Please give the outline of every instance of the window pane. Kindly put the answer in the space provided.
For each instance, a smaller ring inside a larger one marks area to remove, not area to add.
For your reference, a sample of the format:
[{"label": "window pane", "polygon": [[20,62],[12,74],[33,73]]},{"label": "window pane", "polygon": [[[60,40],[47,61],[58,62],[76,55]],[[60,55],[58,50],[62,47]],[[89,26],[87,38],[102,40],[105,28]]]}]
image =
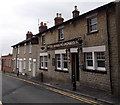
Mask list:
[{"label": "window pane", "polygon": [[88,52],[87,54],[86,52],[86,67],[90,67],[89,66],[93,67],[93,61],[92,52]]},{"label": "window pane", "polygon": [[63,56],[63,69],[66,68],[67,68],[67,55],[65,54],[61,55]]},{"label": "window pane", "polygon": [[63,29],[59,29],[58,31],[59,37],[59,39],[64,39],[64,30]]},{"label": "window pane", "polygon": [[93,66],[93,60],[87,60],[87,66]]},{"label": "window pane", "polygon": [[104,52],[97,52],[97,67],[105,67],[105,57]]},{"label": "window pane", "polygon": [[44,62],[45,66],[44,64],[45,68],[47,68],[47,56],[44,56]]},{"label": "window pane", "polygon": [[98,61],[97,64],[98,67],[105,67],[105,61]]},{"label": "window pane", "polygon": [[45,62],[45,67],[47,67],[47,62]]},{"label": "window pane", "polygon": [[90,21],[88,23],[89,25],[88,26],[89,32],[92,32],[97,30],[97,17],[93,17],[95,18],[91,18],[87,21]]},{"label": "window pane", "polygon": [[61,65],[60,61],[57,61],[57,67],[59,67],[60,69]]},{"label": "window pane", "polygon": [[41,67],[45,66],[43,64],[43,56],[41,56],[40,59],[40,67]]},{"label": "window pane", "polygon": [[47,56],[44,56],[44,61],[47,62]]},{"label": "window pane", "polygon": [[105,60],[105,57],[104,52],[97,52],[97,59],[98,59],[101,60],[99,59]]},{"label": "window pane", "polygon": [[64,62],[64,67],[62,68],[69,68],[67,66],[67,62]]},{"label": "window pane", "polygon": [[97,22],[97,18],[96,17],[94,18],[89,19],[91,20],[90,23],[93,24]]},{"label": "window pane", "polygon": [[90,53],[86,53],[86,59],[89,60],[87,59],[92,59],[92,52],[88,52]]},{"label": "window pane", "polygon": [[60,54],[57,54],[56,57],[57,62],[56,60],[57,63],[57,68],[61,68],[61,61]]}]

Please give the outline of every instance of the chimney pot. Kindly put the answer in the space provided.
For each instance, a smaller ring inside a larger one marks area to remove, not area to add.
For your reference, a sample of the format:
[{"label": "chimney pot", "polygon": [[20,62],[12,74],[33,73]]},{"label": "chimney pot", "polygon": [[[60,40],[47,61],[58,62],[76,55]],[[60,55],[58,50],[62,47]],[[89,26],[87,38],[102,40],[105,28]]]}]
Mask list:
[{"label": "chimney pot", "polygon": [[56,13],[56,16],[59,17],[59,13]]},{"label": "chimney pot", "polygon": [[80,12],[78,11],[77,6],[75,6],[75,10],[71,13],[73,13],[73,18],[78,17]]},{"label": "chimney pot", "polygon": [[43,22],[41,22],[40,25],[43,26]]},{"label": "chimney pot", "polygon": [[61,17],[61,13],[60,12],[59,17]]},{"label": "chimney pot", "polygon": [[75,10],[77,10],[77,6],[75,6]]},{"label": "chimney pot", "polygon": [[44,23],[44,27],[45,26],[48,24]]}]

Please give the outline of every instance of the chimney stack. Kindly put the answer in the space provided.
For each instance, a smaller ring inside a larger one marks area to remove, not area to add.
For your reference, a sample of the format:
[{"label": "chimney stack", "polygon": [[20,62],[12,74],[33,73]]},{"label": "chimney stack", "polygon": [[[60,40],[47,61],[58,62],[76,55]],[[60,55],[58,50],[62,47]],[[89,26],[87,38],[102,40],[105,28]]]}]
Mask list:
[{"label": "chimney stack", "polygon": [[63,23],[64,19],[60,16],[62,16],[61,13],[57,13],[55,19],[54,18],[55,24],[56,25]]},{"label": "chimney stack", "polygon": [[80,12],[78,11],[77,6],[75,6],[75,10],[71,13],[73,13],[73,18],[78,17]]},{"label": "chimney stack", "polygon": [[32,32],[28,31],[26,35],[26,41],[28,38],[32,38],[33,35]]},{"label": "chimney stack", "polygon": [[47,24],[42,22],[41,21],[39,28],[39,33],[44,31],[47,30]]}]

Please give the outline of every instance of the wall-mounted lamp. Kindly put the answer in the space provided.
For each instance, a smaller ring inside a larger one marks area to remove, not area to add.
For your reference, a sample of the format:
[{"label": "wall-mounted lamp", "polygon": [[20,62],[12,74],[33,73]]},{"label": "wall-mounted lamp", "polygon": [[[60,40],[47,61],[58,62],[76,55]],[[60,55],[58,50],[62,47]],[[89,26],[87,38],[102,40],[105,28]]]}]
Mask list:
[{"label": "wall-mounted lamp", "polygon": [[82,40],[78,40],[78,43],[81,44],[84,42]]}]

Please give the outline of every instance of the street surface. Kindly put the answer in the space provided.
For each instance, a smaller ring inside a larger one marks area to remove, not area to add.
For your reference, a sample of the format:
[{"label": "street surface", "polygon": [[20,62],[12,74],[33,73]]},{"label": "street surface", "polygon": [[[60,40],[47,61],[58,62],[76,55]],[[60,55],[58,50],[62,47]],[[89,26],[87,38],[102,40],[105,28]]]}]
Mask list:
[{"label": "street surface", "polygon": [[98,104],[97,102],[78,96],[77,96],[73,94],[58,90],[59,89],[55,89],[50,87],[44,86],[40,84],[34,83],[30,81],[25,80],[15,77],[14,77],[7,75],[3,75],[5,74],[1,75],[0,73],[0,76],[2,76],[2,103],[87,103]]}]

